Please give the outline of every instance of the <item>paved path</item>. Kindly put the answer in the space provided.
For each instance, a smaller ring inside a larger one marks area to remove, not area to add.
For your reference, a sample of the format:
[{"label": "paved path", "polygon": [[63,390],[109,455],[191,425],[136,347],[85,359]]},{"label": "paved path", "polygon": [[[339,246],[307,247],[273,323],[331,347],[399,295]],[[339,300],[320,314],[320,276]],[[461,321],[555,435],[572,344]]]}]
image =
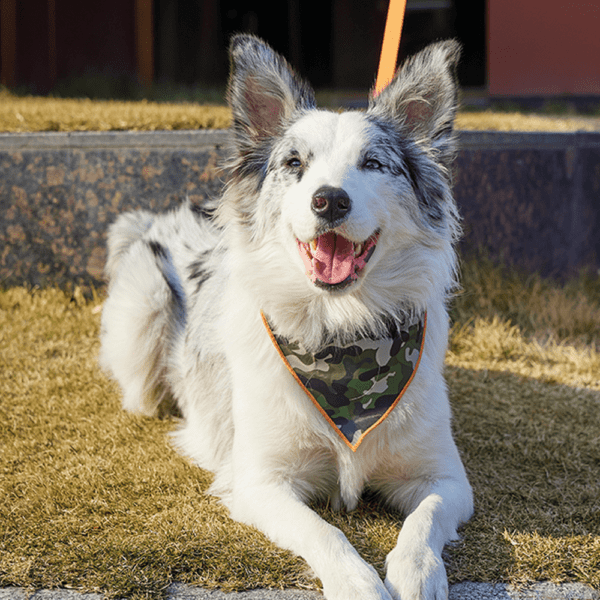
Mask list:
[{"label": "paved path", "polygon": [[[566,584],[558,585],[547,583],[538,583],[519,590],[504,584],[471,583],[465,582],[450,586],[449,600],[600,600],[600,591],[578,584]],[[323,600],[322,595],[316,592],[289,590],[284,591],[268,590],[259,590],[237,593],[225,593],[179,584],[172,584],[167,591],[167,600]],[[83,594],[68,590],[43,590],[31,593],[19,588],[0,588],[0,600],[104,600],[101,594]]]}]

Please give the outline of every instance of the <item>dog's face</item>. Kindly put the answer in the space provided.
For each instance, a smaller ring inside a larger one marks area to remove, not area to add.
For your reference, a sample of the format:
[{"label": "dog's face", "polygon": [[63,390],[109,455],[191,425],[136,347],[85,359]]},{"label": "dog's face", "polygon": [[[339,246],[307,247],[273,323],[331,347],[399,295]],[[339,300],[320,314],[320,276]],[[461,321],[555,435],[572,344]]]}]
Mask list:
[{"label": "dog's face", "polygon": [[348,292],[360,286],[372,266],[395,249],[397,253],[412,246],[421,233],[428,236],[430,227],[438,226],[421,209],[410,183],[410,176],[400,137],[373,118],[359,112],[336,113],[323,111],[309,111],[289,127],[274,143],[267,186],[281,199],[281,222],[301,260],[306,277],[314,286],[329,293]]},{"label": "dog's face", "polygon": [[[226,213],[245,229],[248,247],[277,241],[280,256],[271,260],[272,265],[280,264],[287,272],[279,274],[288,286],[293,282],[318,294],[340,297],[359,293],[363,287],[375,288],[386,306],[405,298],[411,303],[424,294],[417,279],[432,280],[431,267],[445,273],[441,279],[450,279],[454,261],[452,245],[457,233],[456,212],[450,189],[450,168],[454,153],[453,122],[456,106],[456,90],[452,74],[459,50],[453,41],[430,47],[407,64],[378,98],[371,98],[368,111],[331,112],[316,109],[313,91],[300,80],[280,56],[253,36],[237,36],[231,46],[232,69],[229,90],[236,150]],[[410,286],[400,273],[413,271]],[[373,286],[364,286],[371,279]]]},{"label": "dog's face", "polygon": [[330,293],[349,289],[360,284],[369,261],[373,256],[385,221],[389,219],[389,205],[385,200],[389,179],[383,176],[383,157],[377,153],[373,129],[359,112],[336,113],[315,111],[305,115],[292,125],[276,143],[274,159],[282,196],[282,221],[296,247],[307,277],[312,284]]}]

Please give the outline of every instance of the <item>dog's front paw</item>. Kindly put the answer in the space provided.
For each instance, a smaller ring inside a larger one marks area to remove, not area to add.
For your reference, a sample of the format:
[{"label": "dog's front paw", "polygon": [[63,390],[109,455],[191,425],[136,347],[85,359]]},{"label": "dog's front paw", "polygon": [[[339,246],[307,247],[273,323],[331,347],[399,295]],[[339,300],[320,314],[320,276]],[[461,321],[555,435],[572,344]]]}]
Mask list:
[{"label": "dog's front paw", "polygon": [[350,571],[339,570],[334,576],[328,577],[326,581],[323,580],[323,592],[326,600],[392,600],[392,598],[375,570],[368,565],[364,564],[357,569]]},{"label": "dog's front paw", "polygon": [[406,549],[397,546],[388,556],[386,561],[387,567],[387,574],[385,582],[386,587],[394,600],[448,600],[448,586],[446,572],[442,559],[434,553],[432,549],[426,546],[418,549]]}]

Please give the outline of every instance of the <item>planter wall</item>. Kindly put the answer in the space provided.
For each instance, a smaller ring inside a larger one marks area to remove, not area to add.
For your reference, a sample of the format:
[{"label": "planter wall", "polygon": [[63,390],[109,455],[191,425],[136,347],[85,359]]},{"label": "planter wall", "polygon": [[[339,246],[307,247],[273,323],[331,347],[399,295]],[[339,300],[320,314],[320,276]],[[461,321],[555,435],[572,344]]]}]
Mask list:
[{"label": "planter wall", "polygon": [[[185,132],[145,132],[0,134],[0,285],[103,285],[106,228],[120,213],[137,207],[160,211],[175,207],[187,197],[194,203],[218,195],[222,185],[218,163],[226,156],[228,131],[193,131]],[[568,274],[582,268],[600,269],[600,133],[530,133],[461,132],[461,151],[456,164],[455,193],[463,218],[465,234],[461,252],[483,251],[519,267],[552,275]]]}]

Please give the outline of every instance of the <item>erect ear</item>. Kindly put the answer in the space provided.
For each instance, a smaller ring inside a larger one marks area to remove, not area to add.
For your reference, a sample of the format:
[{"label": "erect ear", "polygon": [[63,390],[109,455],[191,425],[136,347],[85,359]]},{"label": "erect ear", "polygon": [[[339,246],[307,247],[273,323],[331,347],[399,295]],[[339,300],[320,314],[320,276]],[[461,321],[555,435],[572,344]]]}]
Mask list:
[{"label": "erect ear", "polygon": [[442,163],[453,154],[454,149],[453,130],[458,100],[455,71],[460,55],[460,44],[452,39],[431,45],[405,62],[389,85],[376,97],[371,94],[369,101],[369,110],[372,114],[393,120],[403,130],[417,142],[426,144],[436,150]]},{"label": "erect ear", "polygon": [[253,146],[261,140],[275,135],[282,124],[296,111],[316,107],[313,90],[295,74],[285,59],[256,37],[249,35],[235,35],[230,46],[231,67],[228,90],[228,100],[232,111],[234,132],[239,143]]}]

